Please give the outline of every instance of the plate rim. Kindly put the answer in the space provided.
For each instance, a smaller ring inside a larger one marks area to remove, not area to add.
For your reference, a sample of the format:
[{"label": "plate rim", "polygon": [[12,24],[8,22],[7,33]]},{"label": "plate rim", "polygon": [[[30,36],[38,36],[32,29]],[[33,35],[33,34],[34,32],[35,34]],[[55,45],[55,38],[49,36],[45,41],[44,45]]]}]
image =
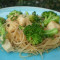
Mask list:
[{"label": "plate rim", "polygon": [[12,6],[10,7],[5,7],[0,9],[1,10],[11,8],[21,7],[24,8],[24,7],[29,8],[36,8],[40,9],[41,8],[41,9],[50,10],[55,12],[60,13],[60,12],[52,9],[46,8],[41,7],[29,6]]}]

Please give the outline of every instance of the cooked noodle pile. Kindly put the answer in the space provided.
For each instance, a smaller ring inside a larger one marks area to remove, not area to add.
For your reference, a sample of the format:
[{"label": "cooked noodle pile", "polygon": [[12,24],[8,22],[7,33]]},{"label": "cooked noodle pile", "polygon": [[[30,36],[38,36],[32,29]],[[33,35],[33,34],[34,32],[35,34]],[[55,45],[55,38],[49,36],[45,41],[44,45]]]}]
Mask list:
[{"label": "cooked noodle pile", "polygon": [[[8,31],[8,34],[6,36],[7,38],[11,43],[15,50],[15,51],[27,53],[37,54],[40,53],[41,54],[43,52],[47,51],[49,49],[53,49],[59,46],[60,46],[60,31],[57,35],[53,36],[56,38],[52,39],[53,38],[49,38],[43,39],[45,40],[41,43],[35,46],[28,42],[25,35],[24,34],[23,30],[19,30],[18,26],[19,24],[18,23],[14,21],[15,22],[12,22],[10,21],[6,23],[6,30],[8,30]],[[11,26],[10,28],[9,31],[8,28],[9,28],[8,24],[13,26],[14,28],[13,27],[12,32],[10,29],[12,28]]]},{"label": "cooked noodle pile", "polygon": [[[2,32],[3,31],[4,34],[1,35],[0,37],[1,40],[5,40],[1,37],[4,36],[6,38],[5,45],[3,43],[2,46],[3,46],[3,48],[8,52],[10,52],[10,51],[16,51],[22,53],[23,51],[25,53],[39,54],[40,53],[42,55],[43,52],[48,51],[49,49],[53,49],[57,47],[60,46],[60,26],[58,22],[59,21],[59,18],[58,15],[56,15],[56,13],[50,11],[49,12],[43,12],[42,17],[39,16],[36,14],[36,12],[33,12],[32,15],[29,15],[28,13],[25,15],[18,11],[13,11],[9,14],[7,19],[6,22],[4,22],[4,24],[2,23],[2,25],[4,25],[4,27],[2,27],[2,28],[5,28],[4,32],[3,30],[1,30],[1,26],[0,29],[1,31],[0,32]],[[26,33],[24,33],[24,30],[25,28],[27,29],[25,31]],[[5,34],[5,30],[9,33]],[[10,50],[12,47],[14,48],[12,50]],[[6,37],[4,36],[4,34],[6,35]],[[54,30],[54,28],[57,28]],[[27,39],[30,38],[30,40]],[[36,24],[34,25],[34,23]],[[26,26],[28,26],[28,28]],[[31,27],[33,27],[32,29]],[[51,38],[51,36],[53,37]],[[45,15],[47,15],[45,16]],[[58,20],[57,19],[58,18]],[[54,20],[54,19],[56,19]],[[44,26],[44,25],[46,25]],[[31,29],[29,30],[29,29]],[[32,30],[30,31],[30,30]],[[7,43],[9,43],[7,44]],[[45,18],[46,17],[46,18]],[[56,17],[56,18],[55,17]],[[35,27],[36,27],[36,28]],[[37,30],[36,29],[37,29]],[[53,29],[53,30],[52,30]],[[35,31],[36,30],[36,31]],[[51,32],[51,33],[50,33]],[[27,33],[27,34],[26,34]],[[8,41],[7,41],[8,40]],[[7,41],[7,42],[6,42]],[[34,41],[35,41],[35,42]],[[36,43],[37,42],[37,43]],[[9,44],[9,45],[8,45]],[[8,46],[7,45],[8,45]],[[6,47],[6,48],[5,48]],[[7,48],[7,49],[6,49]]]}]

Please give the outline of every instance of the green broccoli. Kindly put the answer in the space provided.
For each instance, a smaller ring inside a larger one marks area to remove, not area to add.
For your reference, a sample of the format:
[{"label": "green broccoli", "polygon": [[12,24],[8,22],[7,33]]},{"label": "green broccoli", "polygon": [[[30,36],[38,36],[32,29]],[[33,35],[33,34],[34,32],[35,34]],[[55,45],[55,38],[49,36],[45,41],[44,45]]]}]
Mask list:
[{"label": "green broccoli", "polygon": [[39,24],[31,24],[33,25],[29,25],[24,28],[24,34],[25,34],[27,39],[31,44],[36,45],[42,42],[43,41],[43,37],[44,39],[47,35],[48,38],[48,34],[50,36],[52,36],[57,33],[58,33],[58,30],[57,29],[47,30],[47,31],[42,28],[41,28]]},{"label": "green broccoli", "polygon": [[8,16],[7,14],[7,18],[9,18],[13,21],[17,19],[20,14],[22,14],[22,12],[20,11],[13,10],[15,11],[10,12]]},{"label": "green broccoli", "polygon": [[45,33],[44,33],[46,37],[51,37],[49,36],[54,37],[52,36],[58,33],[58,29],[56,28],[49,30],[45,30]]},{"label": "green broccoli", "polygon": [[28,15],[30,14],[26,11],[25,14]]},{"label": "green broccoli", "polygon": [[28,41],[34,45],[38,44],[42,42],[43,32],[44,32],[40,27],[40,26],[36,24],[34,24],[26,26],[24,30],[24,34],[26,35]]},{"label": "green broccoli", "polygon": [[5,29],[1,23],[0,24],[0,35],[3,35],[5,33]]},{"label": "green broccoli", "polygon": [[46,27],[48,23],[52,21],[54,21],[58,23],[59,23],[59,16],[54,12],[50,11],[46,11],[42,13],[42,18],[44,18],[44,24]]},{"label": "green broccoli", "polygon": [[0,17],[0,37],[1,35],[3,39],[2,44],[5,42],[5,38],[6,34],[5,31],[6,33],[5,29],[6,28],[2,25],[7,22],[6,21],[4,18]]},{"label": "green broccoli", "polygon": [[47,19],[50,15],[51,14],[55,16],[57,16],[57,14],[55,12],[51,11],[44,11],[42,14],[42,15],[43,18],[47,17]]},{"label": "green broccoli", "polygon": [[5,42],[6,36],[6,32],[5,28],[1,22],[0,24],[0,37],[1,35],[3,39],[2,44]]},{"label": "green broccoli", "polygon": [[0,17],[0,23],[3,24],[7,21],[3,18],[1,17]]},{"label": "green broccoli", "polygon": [[37,15],[35,11],[31,14],[33,15],[29,15],[29,18],[31,22],[39,22],[40,21],[40,17]]},{"label": "green broccoli", "polygon": [[5,22],[6,24],[6,20],[4,18],[0,17],[0,36],[5,34],[5,29],[3,25]]}]

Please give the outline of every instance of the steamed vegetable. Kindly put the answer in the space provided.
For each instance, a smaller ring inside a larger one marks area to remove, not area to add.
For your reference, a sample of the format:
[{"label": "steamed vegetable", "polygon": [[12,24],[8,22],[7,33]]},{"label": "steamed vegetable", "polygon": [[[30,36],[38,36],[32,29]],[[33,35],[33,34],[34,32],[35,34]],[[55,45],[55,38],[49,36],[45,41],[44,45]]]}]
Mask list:
[{"label": "steamed vegetable", "polygon": [[0,22],[0,33],[2,36],[5,32],[5,29]]},{"label": "steamed vegetable", "polygon": [[20,11],[13,10],[15,11],[10,12],[8,16],[7,14],[7,18],[9,18],[13,21],[17,19],[20,14],[22,14],[22,12]]},{"label": "steamed vegetable", "polygon": [[26,35],[28,41],[33,44],[35,45],[41,43],[42,41],[43,32],[44,32],[40,27],[39,25],[34,24],[26,26],[24,30],[24,34]]},{"label": "steamed vegetable", "polygon": [[3,24],[7,21],[3,18],[1,17],[0,17],[0,23]]},{"label": "steamed vegetable", "polygon": [[47,17],[47,19],[50,15],[51,13],[53,16],[57,16],[58,15],[54,12],[50,11],[46,11],[42,13],[42,17],[44,18]]},{"label": "steamed vegetable", "polygon": [[5,28],[3,25],[6,21],[4,18],[0,17],[0,38],[1,36],[3,40],[2,43],[6,42],[5,41],[5,37],[6,33]]},{"label": "steamed vegetable", "polygon": [[3,39],[2,44],[5,42],[6,34],[5,28],[0,22],[0,35],[2,38]]},{"label": "steamed vegetable", "polygon": [[40,26],[41,25],[35,24],[30,25],[26,26],[24,30],[24,34],[25,34],[27,39],[31,44],[36,45],[42,42],[44,38],[49,36],[53,36],[53,35],[58,33],[58,29],[56,29],[56,28],[51,30],[47,30],[47,31],[42,29]]},{"label": "steamed vegetable", "polygon": [[58,23],[59,23],[59,16],[54,12],[50,11],[46,11],[42,13],[42,17],[44,18],[44,25],[47,26],[47,24],[48,24],[52,21],[54,21]]},{"label": "steamed vegetable", "polygon": [[49,37],[50,36],[54,37],[52,36],[58,33],[58,30],[59,29],[55,28],[50,30],[45,30],[45,34],[44,32],[45,36]]},{"label": "steamed vegetable", "polygon": [[5,29],[3,25],[5,22],[6,24],[6,20],[4,18],[0,17],[0,35],[3,35],[5,33]]},{"label": "steamed vegetable", "polygon": [[40,20],[39,16],[37,15],[35,11],[32,13],[33,14],[29,16],[30,21],[33,22],[39,22]]},{"label": "steamed vegetable", "polygon": [[26,11],[25,14],[26,16],[30,14]]},{"label": "steamed vegetable", "polygon": [[31,14],[33,15],[29,15],[29,18],[32,23],[40,24],[40,26],[44,28],[44,24],[42,18],[39,18],[41,17],[37,15],[35,11]]}]

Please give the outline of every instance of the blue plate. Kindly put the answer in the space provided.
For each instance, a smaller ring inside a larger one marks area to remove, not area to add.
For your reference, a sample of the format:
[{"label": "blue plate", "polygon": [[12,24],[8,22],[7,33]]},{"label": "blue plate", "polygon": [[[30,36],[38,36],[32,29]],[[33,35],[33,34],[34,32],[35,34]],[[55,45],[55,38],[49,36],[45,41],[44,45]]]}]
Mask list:
[{"label": "blue plate", "polygon": [[[60,14],[60,12],[55,11],[53,10],[42,8],[35,7],[31,7],[21,6],[22,7],[18,6],[16,7],[11,7],[0,9],[0,17],[4,17],[6,20],[6,15],[10,14],[8,13],[14,10],[21,11],[24,13],[26,11],[28,11],[30,14],[34,11],[36,11],[38,15],[41,15],[42,12],[47,11],[53,11],[57,13],[59,16]],[[2,51],[0,48],[0,60],[42,60],[40,55],[33,56],[31,57],[21,58],[19,55],[19,53],[13,53],[15,52],[7,53],[6,51]],[[55,49],[48,53],[43,53],[43,60],[60,60],[60,49],[58,48]],[[26,55],[24,52],[23,55]]]}]

